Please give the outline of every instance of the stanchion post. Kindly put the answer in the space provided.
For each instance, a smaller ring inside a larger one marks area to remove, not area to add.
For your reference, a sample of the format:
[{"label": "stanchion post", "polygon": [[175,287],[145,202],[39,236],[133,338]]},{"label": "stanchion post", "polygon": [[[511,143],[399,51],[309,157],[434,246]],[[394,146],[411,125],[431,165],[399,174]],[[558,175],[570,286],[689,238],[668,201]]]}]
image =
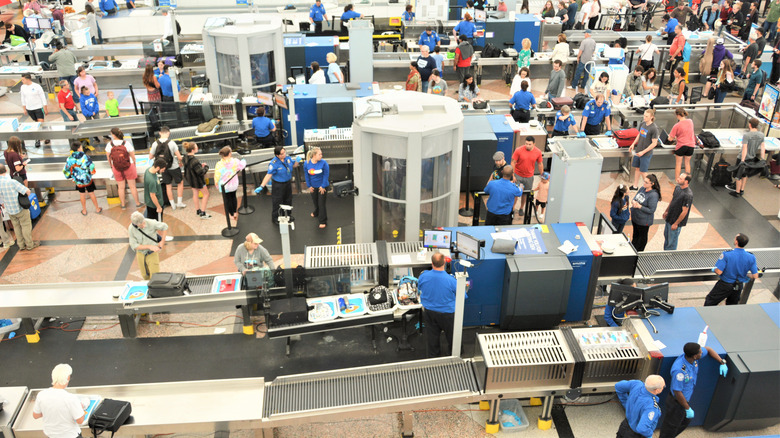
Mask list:
[{"label": "stanchion post", "polygon": [[225,185],[238,175],[236,172],[231,178],[221,185],[221,189],[223,202],[223,206],[225,206],[225,214],[227,225],[227,227],[221,231],[221,236],[228,238],[235,236],[239,233],[239,229],[231,226],[230,215],[226,207],[227,203],[226,201],[227,199],[225,191]]},{"label": "stanchion post", "polygon": [[252,214],[256,209],[252,206],[248,205],[247,190],[246,168],[241,170],[241,172],[243,181],[242,185],[243,187],[243,191],[242,206],[238,209],[238,213],[244,215]]}]

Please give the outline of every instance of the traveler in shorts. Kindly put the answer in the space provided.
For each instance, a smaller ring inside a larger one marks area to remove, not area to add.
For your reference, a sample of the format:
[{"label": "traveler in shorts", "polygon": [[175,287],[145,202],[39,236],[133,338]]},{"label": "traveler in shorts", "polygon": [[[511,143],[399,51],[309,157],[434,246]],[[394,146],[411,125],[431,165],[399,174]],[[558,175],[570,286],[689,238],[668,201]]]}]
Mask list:
[{"label": "traveler in shorts", "polygon": [[102,209],[99,205],[94,193],[95,189],[95,185],[92,178],[95,173],[95,167],[90,157],[84,153],[82,145],[78,140],[71,143],[71,153],[66,162],[63,172],[65,176],[76,184],[76,188],[79,193],[82,207],[81,214],[87,216],[86,205],[86,196],[88,194],[95,208],[96,213],[101,213]]},{"label": "traveler in shorts", "polygon": [[675,171],[674,176],[676,181],[680,174],[683,160],[684,160],[685,172],[687,175],[691,175],[691,168],[690,163],[696,144],[693,121],[687,118],[688,114],[686,110],[682,108],[676,108],[675,114],[678,121],[673,127],[668,137],[669,141],[676,141],[675,149],[674,153],[675,157]]},{"label": "traveler in shorts", "polygon": [[[110,133],[111,139],[106,145],[105,151],[115,179],[117,181],[119,198],[122,209],[126,209],[125,192],[126,182],[129,183],[129,189],[136,203],[136,207],[140,207],[144,205],[139,199],[136,183],[137,174],[136,163],[133,146],[131,142],[125,142],[123,132],[117,127],[113,127]],[[121,150],[115,151],[112,159],[112,151],[117,146],[122,147],[127,153],[130,162],[128,167],[124,169],[124,163],[114,163],[114,159],[121,160],[124,155]]]},{"label": "traveler in shorts", "polygon": [[630,187],[630,190],[635,191],[641,186],[640,182],[643,181],[647,174],[654,149],[657,145],[660,131],[655,122],[654,109],[649,109],[644,112],[643,121],[639,128],[639,134],[629,148],[629,152],[631,152],[633,156],[631,165],[634,170],[634,185]]},{"label": "traveler in shorts", "polygon": [[[166,126],[161,126],[159,133],[159,139],[154,143],[150,149],[149,159],[161,158],[166,161],[166,166],[165,170],[162,174],[162,183],[165,187],[170,205],[173,210],[186,207],[183,201],[183,196],[184,187],[181,166],[182,160],[182,156],[176,143],[170,140],[170,129]],[[178,197],[174,203],[172,184],[177,184],[177,189]]]}]

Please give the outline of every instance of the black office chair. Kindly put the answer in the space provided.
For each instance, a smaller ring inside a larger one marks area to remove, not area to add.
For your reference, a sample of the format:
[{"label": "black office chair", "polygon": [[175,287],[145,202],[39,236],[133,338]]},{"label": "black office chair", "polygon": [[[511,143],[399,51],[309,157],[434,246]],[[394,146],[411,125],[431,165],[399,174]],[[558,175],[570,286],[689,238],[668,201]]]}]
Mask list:
[{"label": "black office chair", "polygon": [[689,104],[695,104],[700,102],[702,98],[703,94],[703,88],[704,87],[701,86],[697,87],[692,87],[691,89],[689,102],[691,103]]}]

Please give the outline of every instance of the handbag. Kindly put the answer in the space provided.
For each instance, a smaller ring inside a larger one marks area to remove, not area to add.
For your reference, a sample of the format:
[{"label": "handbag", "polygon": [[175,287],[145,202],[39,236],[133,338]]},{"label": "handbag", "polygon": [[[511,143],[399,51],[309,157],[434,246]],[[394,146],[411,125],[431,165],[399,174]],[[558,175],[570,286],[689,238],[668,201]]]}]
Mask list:
[{"label": "handbag", "polygon": [[[23,194],[19,193],[18,196],[18,203],[22,209],[30,209],[32,204],[27,193]],[[23,185],[24,179],[19,174],[15,172],[12,178],[18,182]]]}]

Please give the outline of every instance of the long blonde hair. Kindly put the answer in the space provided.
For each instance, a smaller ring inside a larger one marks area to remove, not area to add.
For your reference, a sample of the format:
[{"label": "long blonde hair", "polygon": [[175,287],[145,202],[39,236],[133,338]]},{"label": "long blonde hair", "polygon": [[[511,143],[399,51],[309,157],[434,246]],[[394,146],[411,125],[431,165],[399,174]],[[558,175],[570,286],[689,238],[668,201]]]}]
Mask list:
[{"label": "long blonde hair", "polygon": [[315,147],[311,147],[307,153],[306,159],[307,161],[311,161],[312,159],[316,154],[316,153],[321,151],[322,150],[318,147],[314,146]]},{"label": "long blonde hair", "polygon": [[708,75],[712,69],[713,54],[716,38],[712,37],[708,39],[706,48],[704,53],[699,62],[699,69],[702,75]]}]

